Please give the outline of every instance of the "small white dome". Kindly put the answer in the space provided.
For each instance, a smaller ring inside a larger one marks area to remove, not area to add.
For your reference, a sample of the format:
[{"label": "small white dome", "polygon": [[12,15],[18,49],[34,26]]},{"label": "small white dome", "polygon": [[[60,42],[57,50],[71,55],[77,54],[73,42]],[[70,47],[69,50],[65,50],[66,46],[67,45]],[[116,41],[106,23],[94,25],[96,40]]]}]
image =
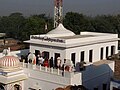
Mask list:
[{"label": "small white dome", "polygon": [[48,32],[47,34],[57,34],[58,38],[60,36],[71,36],[75,35],[72,31],[68,30],[61,24],[58,24],[60,25],[56,28]]},{"label": "small white dome", "polygon": [[20,62],[18,58],[13,56],[5,56],[1,58],[0,59],[0,67],[3,71],[7,71],[5,70],[9,71],[10,69],[10,71],[15,69],[19,67]]}]

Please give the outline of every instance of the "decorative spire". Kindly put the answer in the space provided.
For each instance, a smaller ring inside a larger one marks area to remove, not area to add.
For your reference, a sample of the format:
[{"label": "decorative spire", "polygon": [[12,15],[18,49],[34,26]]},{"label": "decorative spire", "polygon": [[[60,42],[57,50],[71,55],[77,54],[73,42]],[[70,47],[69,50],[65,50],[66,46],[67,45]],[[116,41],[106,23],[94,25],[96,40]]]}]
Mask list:
[{"label": "decorative spire", "polygon": [[62,23],[63,11],[63,0],[54,0],[54,28],[55,28],[60,24],[58,23]]}]

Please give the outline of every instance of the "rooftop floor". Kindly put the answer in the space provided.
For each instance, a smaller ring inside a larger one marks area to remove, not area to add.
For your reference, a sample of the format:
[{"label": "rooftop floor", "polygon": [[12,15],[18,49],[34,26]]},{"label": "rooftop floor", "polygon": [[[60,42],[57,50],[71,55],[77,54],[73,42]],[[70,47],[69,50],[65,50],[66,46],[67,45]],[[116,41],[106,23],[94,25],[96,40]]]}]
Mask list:
[{"label": "rooftop floor", "polygon": [[114,61],[106,60],[99,60],[101,61],[94,62],[93,65],[98,66],[104,64],[108,64],[113,62]]},{"label": "rooftop floor", "polygon": [[61,37],[57,37],[55,38],[66,39],[70,39],[83,38],[90,37],[94,37],[96,35],[75,35],[73,36],[67,36]]}]

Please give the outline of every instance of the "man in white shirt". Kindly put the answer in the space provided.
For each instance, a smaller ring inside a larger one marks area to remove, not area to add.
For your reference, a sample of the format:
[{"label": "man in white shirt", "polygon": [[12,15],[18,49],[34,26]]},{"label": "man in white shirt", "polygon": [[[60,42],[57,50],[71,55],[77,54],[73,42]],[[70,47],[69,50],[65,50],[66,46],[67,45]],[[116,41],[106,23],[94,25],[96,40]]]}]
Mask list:
[{"label": "man in white shirt", "polygon": [[41,65],[39,64],[43,65],[44,60],[42,56],[41,55],[38,59],[38,65]]}]

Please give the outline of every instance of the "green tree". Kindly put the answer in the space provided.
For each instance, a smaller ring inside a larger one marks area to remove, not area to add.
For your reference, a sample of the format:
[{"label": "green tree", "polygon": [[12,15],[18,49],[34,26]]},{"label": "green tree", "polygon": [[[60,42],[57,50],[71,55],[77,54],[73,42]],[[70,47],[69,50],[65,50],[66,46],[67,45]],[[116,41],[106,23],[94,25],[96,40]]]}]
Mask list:
[{"label": "green tree", "polygon": [[68,14],[67,12],[64,18],[64,26],[69,29],[73,31],[74,33],[78,34],[82,31],[86,31],[84,30],[89,31],[94,28],[91,26],[91,22],[89,18],[90,17],[85,16],[82,14],[72,12],[68,12]]},{"label": "green tree", "polygon": [[8,36],[18,39],[20,38],[20,34],[21,32],[24,28],[25,21],[26,21],[23,15],[21,14],[23,13],[13,13],[8,16],[9,22],[9,31]]},{"label": "green tree", "polygon": [[[21,37],[21,39],[29,39],[30,35],[36,35],[36,34],[41,34],[44,33],[45,30],[44,30],[44,27],[45,27],[45,20],[44,19],[37,16],[32,16],[26,19],[26,22],[24,26],[24,29],[22,30],[21,34],[23,37]],[[24,37],[24,38],[23,38]]]}]

